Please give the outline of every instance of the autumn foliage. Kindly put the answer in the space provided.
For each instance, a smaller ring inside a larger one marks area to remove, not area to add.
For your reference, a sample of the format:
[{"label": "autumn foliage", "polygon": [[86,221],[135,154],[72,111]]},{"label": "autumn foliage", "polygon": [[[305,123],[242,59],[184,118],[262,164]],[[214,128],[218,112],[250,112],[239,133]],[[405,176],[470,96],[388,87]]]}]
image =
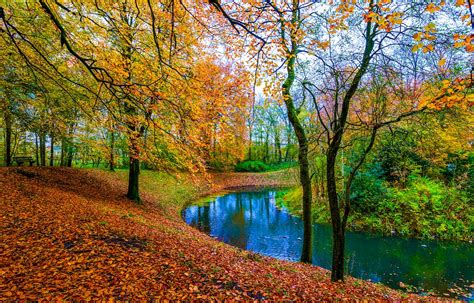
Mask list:
[{"label": "autumn foliage", "polygon": [[[125,198],[124,183],[114,175],[95,170],[23,168],[0,169],[0,207],[2,215],[0,226],[0,297],[7,300],[75,300],[85,301],[95,299],[105,300],[214,299],[237,299],[250,300],[273,299],[354,299],[367,297],[384,300],[402,298],[400,293],[385,287],[350,278],[343,284],[330,282],[329,272],[318,267],[277,260],[237,249],[217,241],[186,225],[179,216],[179,212],[170,207],[171,201],[165,200],[159,190],[143,194],[144,204],[140,207]],[[216,175],[216,184],[237,185],[244,180],[242,176]],[[209,193],[210,189],[202,182],[198,194]],[[261,184],[276,184],[271,180],[260,179]]]}]

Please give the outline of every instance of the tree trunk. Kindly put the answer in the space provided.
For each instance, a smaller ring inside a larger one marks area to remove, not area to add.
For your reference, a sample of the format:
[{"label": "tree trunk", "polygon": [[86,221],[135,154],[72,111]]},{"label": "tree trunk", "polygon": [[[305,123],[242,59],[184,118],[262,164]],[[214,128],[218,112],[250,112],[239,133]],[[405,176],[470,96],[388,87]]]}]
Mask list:
[{"label": "tree trunk", "polygon": [[[343,99],[339,117],[332,122],[332,135],[328,142],[326,171],[327,181],[327,191],[330,209],[333,232],[333,249],[332,270],[331,277],[332,281],[339,281],[344,279],[344,238],[345,228],[350,209],[350,200],[340,201],[337,192],[335,168],[337,155],[340,149],[350,108],[351,101],[358,88],[360,82],[363,76],[366,72],[371,58],[371,54],[374,46],[374,39],[376,31],[375,27],[372,31],[372,24],[369,20],[366,25],[366,41],[365,48],[361,64],[359,69],[355,75]],[[346,195],[349,195],[350,185],[350,181],[346,186]],[[372,0],[370,2],[370,9],[374,8]],[[341,209],[344,211],[343,218],[341,218]],[[342,206],[339,202],[344,202]],[[337,104],[337,99],[334,104]]]},{"label": "tree trunk", "polygon": [[72,147],[68,145],[67,161],[66,166],[68,167],[72,167],[73,158],[74,152],[73,154],[73,149]]},{"label": "tree trunk", "polygon": [[345,232],[343,227],[339,226],[338,230],[333,228],[333,249],[332,262],[332,266],[331,281],[344,281],[344,264],[345,242]]},{"label": "tree trunk", "polygon": [[68,136],[65,143],[66,143],[66,152],[67,150],[66,165],[68,167],[72,167],[72,165],[74,154],[74,144],[73,139],[75,131],[75,124],[73,123],[72,122],[69,126]]},{"label": "tree trunk", "polygon": [[129,174],[129,179],[127,196],[128,198],[137,202],[140,202],[139,189],[139,171],[140,173],[139,159],[134,157],[135,152],[131,149],[134,149],[131,147],[130,163]]},{"label": "tree trunk", "polygon": [[334,150],[330,147],[327,154],[327,169],[326,173],[327,179],[327,191],[329,202],[333,234],[333,247],[332,264],[331,281],[341,281],[344,277],[344,228],[342,225],[340,213],[339,211],[336,181],[335,168],[337,152],[331,151]]},{"label": "tree trunk", "polygon": [[308,153],[308,147],[307,142],[300,144],[298,157],[300,165],[300,178],[301,184],[303,188],[303,211],[304,231],[303,246],[301,260],[302,262],[311,263],[312,259],[312,218],[311,209],[312,197],[311,182],[309,170]]},{"label": "tree trunk", "polygon": [[253,145],[252,140],[252,130],[251,128],[249,135],[249,145],[248,156],[248,160],[250,160],[251,162],[252,158],[252,143]]},{"label": "tree trunk", "polygon": [[52,134],[50,134],[51,142],[50,158],[50,162],[49,164],[50,166],[54,166],[54,135]]},{"label": "tree trunk", "polygon": [[265,147],[263,161],[264,163],[268,163],[269,161],[269,133],[267,130],[265,140]]},{"label": "tree trunk", "polygon": [[65,161],[66,145],[66,141],[63,137],[61,140],[61,147],[60,162],[60,166],[65,166]]},{"label": "tree trunk", "polygon": [[35,148],[36,162],[36,166],[39,166],[40,164],[39,150],[38,135],[39,134],[35,133]]},{"label": "tree trunk", "polygon": [[289,152],[291,140],[291,134],[289,130],[287,132],[287,144],[285,152],[285,162],[288,162],[289,160],[289,156],[290,156]]},{"label": "tree trunk", "polygon": [[[300,182],[303,189],[303,210],[304,232],[303,245],[301,257],[301,261],[307,263],[311,263],[312,259],[312,225],[311,206],[312,200],[311,181],[309,169],[308,152],[308,144],[306,134],[303,126],[298,117],[297,109],[295,107],[293,99],[291,95],[291,89],[295,79],[295,65],[297,53],[297,42],[296,33],[291,33],[291,50],[288,54],[287,69],[287,76],[282,86],[282,93],[287,110],[288,118],[293,128],[298,141],[299,151],[298,156],[300,171]],[[298,0],[293,0],[292,23],[295,27],[298,22]]]},{"label": "tree trunk", "polygon": [[278,134],[277,133],[275,139],[276,145],[278,163],[281,163],[282,161],[282,152],[281,148],[280,135]]},{"label": "tree trunk", "polygon": [[115,136],[113,131],[111,131],[111,135],[110,150],[110,162],[109,160],[110,171],[114,171],[114,165],[115,161],[114,156],[114,152]]},{"label": "tree trunk", "polygon": [[11,151],[11,144],[12,124],[12,119],[10,111],[8,105],[7,105],[4,113],[5,127],[5,165],[10,167],[11,163],[11,158],[12,154]]},{"label": "tree trunk", "polygon": [[40,145],[40,165],[42,166],[46,166],[46,136],[45,132],[41,130],[39,135]]}]

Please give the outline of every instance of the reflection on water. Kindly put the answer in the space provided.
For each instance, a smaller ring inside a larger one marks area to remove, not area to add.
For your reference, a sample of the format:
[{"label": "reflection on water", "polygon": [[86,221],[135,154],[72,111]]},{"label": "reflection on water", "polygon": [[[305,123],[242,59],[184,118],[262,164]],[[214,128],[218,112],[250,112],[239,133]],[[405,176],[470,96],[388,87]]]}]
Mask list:
[{"label": "reflection on water", "polygon": [[[474,290],[468,286],[474,283],[474,250],[471,244],[427,241],[377,236],[364,233],[354,233],[348,232],[346,238],[347,269],[349,274],[356,277],[382,283],[398,289],[401,284],[414,286],[421,292],[432,291],[437,294],[461,297],[460,292],[474,297]],[[275,191],[265,189],[264,191],[231,193],[221,197],[204,206],[191,206],[182,213],[186,223],[222,241],[241,248],[278,258],[295,261],[299,260],[302,245],[303,227],[301,219],[293,216],[275,206]],[[329,269],[331,265],[331,230],[329,226],[315,224],[314,228],[313,251],[313,263]]]}]

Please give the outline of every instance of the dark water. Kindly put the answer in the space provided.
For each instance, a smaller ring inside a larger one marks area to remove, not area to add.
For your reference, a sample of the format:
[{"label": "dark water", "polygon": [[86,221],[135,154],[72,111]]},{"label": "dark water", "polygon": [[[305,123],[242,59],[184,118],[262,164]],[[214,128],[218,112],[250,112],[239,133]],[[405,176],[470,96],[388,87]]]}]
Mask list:
[{"label": "dark water", "polygon": [[[474,283],[474,250],[472,244],[440,242],[377,236],[364,233],[348,232],[346,238],[346,264],[349,274],[355,277],[382,283],[394,288],[400,288],[400,282],[421,293],[432,292],[439,295],[470,299],[474,298],[474,289],[469,287]],[[224,242],[241,248],[277,258],[295,261],[299,260],[302,245],[303,227],[301,219],[293,216],[284,210],[278,209],[275,204],[276,191],[264,190],[265,191],[231,193],[218,198],[204,206],[191,206],[182,212],[186,223]],[[329,226],[315,224],[314,229],[313,252],[313,263],[330,270],[331,262],[331,230]]]}]

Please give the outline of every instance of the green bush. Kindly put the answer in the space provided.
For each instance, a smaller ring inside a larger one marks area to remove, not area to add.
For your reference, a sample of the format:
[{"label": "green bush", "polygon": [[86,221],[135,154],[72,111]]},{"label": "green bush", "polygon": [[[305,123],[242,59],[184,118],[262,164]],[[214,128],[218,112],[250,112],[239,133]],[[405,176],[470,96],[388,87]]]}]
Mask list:
[{"label": "green bush", "polygon": [[375,165],[372,169],[358,173],[353,182],[351,188],[351,202],[354,212],[368,213],[375,212],[379,206],[379,205],[386,197],[388,190],[384,181],[381,177],[381,172],[380,165]]},{"label": "green bush", "polygon": [[268,168],[267,171],[275,171],[279,170],[286,169],[298,166],[298,162],[290,161],[286,162],[274,163],[268,164]]},{"label": "green bush", "polygon": [[377,212],[382,218],[387,226],[402,234],[424,238],[453,239],[462,239],[467,240],[472,233],[473,219],[473,211],[469,204],[469,199],[467,193],[453,187],[447,187],[442,182],[422,177],[411,177],[408,185],[406,189],[401,189],[393,188],[390,192],[389,197],[382,202]]},{"label": "green bush", "polygon": [[235,167],[235,171],[240,172],[263,172],[269,170],[269,167],[264,163],[260,161],[245,161],[238,163]]},{"label": "green bush", "polygon": [[[406,188],[389,187],[389,182],[377,179],[377,171],[373,168],[357,175],[352,187],[352,212],[348,222],[348,228],[352,230],[361,230],[389,235],[393,233],[408,237],[448,240],[471,240],[474,232],[474,208],[468,191],[445,185],[442,181],[414,175],[410,175],[407,179]],[[302,215],[302,191],[300,186],[280,193],[277,197],[277,206],[286,208],[290,213],[298,216]],[[312,205],[313,223],[330,223],[330,215],[327,200],[315,200]]]}]

